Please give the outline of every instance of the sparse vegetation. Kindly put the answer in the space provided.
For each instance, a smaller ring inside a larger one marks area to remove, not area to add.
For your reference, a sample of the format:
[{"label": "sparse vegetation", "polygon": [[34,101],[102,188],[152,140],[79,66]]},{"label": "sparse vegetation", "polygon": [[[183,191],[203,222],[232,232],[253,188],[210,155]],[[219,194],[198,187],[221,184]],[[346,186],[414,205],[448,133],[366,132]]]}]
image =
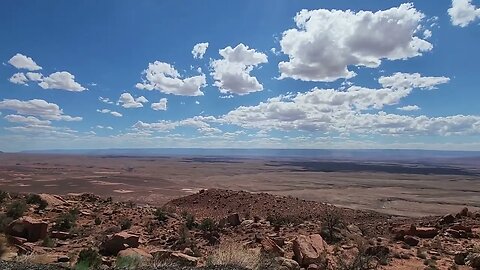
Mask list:
[{"label": "sparse vegetation", "polygon": [[222,243],[217,250],[215,250],[212,254],[207,260],[207,266],[235,266],[242,267],[247,269],[251,269],[260,270],[262,265],[262,258],[261,253],[255,250],[250,250],[237,243],[229,242],[227,243]]},{"label": "sparse vegetation", "polygon": [[269,221],[272,226],[277,230],[281,227],[283,226],[294,225],[300,224],[302,222],[298,217],[286,215],[270,215],[267,217],[267,221]]},{"label": "sparse vegetation", "polygon": [[183,216],[185,220],[185,224],[188,229],[192,229],[196,227],[197,225],[195,221],[195,217],[191,214],[187,212],[182,213],[182,217]]},{"label": "sparse vegetation", "polygon": [[16,200],[12,202],[7,206],[6,213],[7,216],[12,218],[15,219],[22,217],[27,209],[27,205],[25,201],[23,200]]},{"label": "sparse vegetation", "polygon": [[39,196],[41,195],[35,194],[28,194],[26,197],[26,203],[29,204],[33,204],[38,205],[38,208],[42,210],[46,208],[48,205],[47,201],[46,201]]},{"label": "sparse vegetation", "polygon": [[331,244],[339,242],[342,238],[339,232],[340,227],[344,225],[341,216],[341,214],[338,209],[331,207],[327,207],[324,215],[322,219],[322,229],[321,234],[327,243]]},{"label": "sparse vegetation", "polygon": [[87,248],[89,249],[84,249],[80,251],[77,262],[75,268],[75,270],[94,269],[98,269],[102,262],[101,256],[98,252],[98,251],[92,248]]},{"label": "sparse vegetation", "polygon": [[133,270],[137,269],[142,266],[143,262],[143,261],[142,257],[138,256],[126,256],[122,257],[118,257],[115,262],[115,269],[118,270]]},{"label": "sparse vegetation", "polygon": [[163,209],[161,208],[157,208],[154,213],[155,219],[160,222],[165,222],[168,218],[167,212]]},{"label": "sparse vegetation", "polygon": [[7,249],[7,241],[4,235],[0,235],[0,258],[6,253]]},{"label": "sparse vegetation", "polygon": [[73,229],[76,225],[76,221],[78,217],[79,209],[75,208],[69,211],[69,212],[61,214],[57,219],[53,228],[57,230],[64,231],[69,231]]},{"label": "sparse vegetation", "polygon": [[204,218],[199,225],[199,229],[205,232],[212,232],[217,230],[217,225],[215,221],[213,219],[209,218]]},{"label": "sparse vegetation", "polygon": [[44,238],[42,242],[42,246],[52,248],[56,246],[55,241],[51,238],[47,236],[47,237]]}]

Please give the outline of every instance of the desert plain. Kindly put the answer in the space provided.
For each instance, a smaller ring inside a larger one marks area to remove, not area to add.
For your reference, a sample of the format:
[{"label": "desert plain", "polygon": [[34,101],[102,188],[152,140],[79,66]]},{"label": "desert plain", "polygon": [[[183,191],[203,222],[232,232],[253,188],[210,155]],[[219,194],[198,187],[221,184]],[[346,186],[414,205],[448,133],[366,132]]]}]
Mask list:
[{"label": "desert plain", "polygon": [[236,190],[296,197],[303,199],[329,203],[338,206],[356,209],[371,210],[387,214],[413,217],[444,214],[456,212],[466,206],[475,211],[480,209],[480,161],[474,158],[449,160],[445,159],[412,161],[387,161],[304,159],[299,158],[179,157],[103,156],[33,154],[12,154],[2,153],[0,157],[0,189],[13,192],[27,192],[65,195],[70,194],[90,193],[123,201],[130,200],[140,204],[161,205],[173,199],[211,188]]}]

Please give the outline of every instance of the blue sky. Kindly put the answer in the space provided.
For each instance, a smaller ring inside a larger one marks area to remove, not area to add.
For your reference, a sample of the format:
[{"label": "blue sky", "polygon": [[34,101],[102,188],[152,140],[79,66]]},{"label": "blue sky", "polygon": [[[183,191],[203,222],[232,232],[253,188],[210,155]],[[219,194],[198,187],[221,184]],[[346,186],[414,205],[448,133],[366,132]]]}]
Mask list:
[{"label": "blue sky", "polygon": [[202,1],[3,1],[0,5],[0,81],[0,151],[16,151],[30,149],[168,147],[307,148],[398,148],[480,150],[479,61],[478,43],[480,39],[480,4],[477,0],[431,1],[269,1]]}]

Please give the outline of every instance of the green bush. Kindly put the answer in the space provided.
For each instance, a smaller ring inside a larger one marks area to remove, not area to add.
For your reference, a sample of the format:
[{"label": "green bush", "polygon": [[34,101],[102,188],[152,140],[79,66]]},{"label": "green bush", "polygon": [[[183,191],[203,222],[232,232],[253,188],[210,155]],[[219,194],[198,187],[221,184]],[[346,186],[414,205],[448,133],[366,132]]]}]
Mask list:
[{"label": "green bush", "polygon": [[189,229],[193,229],[197,225],[195,221],[195,217],[192,214],[188,213],[184,213],[183,215],[185,219],[185,226]]},{"label": "green bush", "polygon": [[87,248],[89,249],[84,249],[80,251],[78,259],[76,265],[75,269],[77,270],[90,269],[98,269],[102,262],[101,256],[98,252],[98,251],[92,248]]},{"label": "green bush", "polygon": [[45,209],[48,205],[47,201],[46,201],[43,199],[37,194],[28,194],[26,198],[26,203],[29,204],[33,204],[38,205],[39,209]]},{"label": "green bush", "polygon": [[6,213],[7,216],[12,218],[15,219],[22,217],[27,209],[27,204],[22,200],[16,200],[11,203],[11,204],[7,206]]},{"label": "green bush", "polygon": [[69,231],[75,227],[76,226],[76,222],[78,215],[79,210],[75,208],[66,213],[61,214],[57,219],[55,225],[52,227],[56,230],[65,231]]},{"label": "green bush", "polygon": [[168,215],[167,215],[166,211],[160,208],[157,208],[154,213],[155,219],[161,222],[163,222],[167,220],[168,219]]},{"label": "green bush", "polygon": [[199,229],[205,232],[211,232],[216,231],[218,227],[217,226],[216,222],[213,219],[209,218],[204,218],[199,225]]}]

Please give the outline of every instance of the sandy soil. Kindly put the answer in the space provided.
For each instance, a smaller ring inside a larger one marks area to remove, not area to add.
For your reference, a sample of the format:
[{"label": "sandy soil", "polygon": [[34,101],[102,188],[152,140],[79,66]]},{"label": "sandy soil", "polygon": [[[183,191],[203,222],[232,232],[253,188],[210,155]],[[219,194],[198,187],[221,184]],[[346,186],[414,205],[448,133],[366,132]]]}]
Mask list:
[{"label": "sandy soil", "polygon": [[10,191],[63,194],[88,192],[103,196],[110,196],[123,200],[131,200],[142,203],[161,204],[178,197],[190,194],[204,188],[218,188],[287,195],[358,209],[369,209],[389,214],[411,216],[439,215],[454,212],[466,206],[473,210],[480,210],[480,173],[477,167],[469,163],[467,167],[457,163],[450,165],[444,161],[432,164],[406,162],[402,163],[377,163],[358,161],[321,161],[242,159],[197,158],[135,157],[102,157],[20,154],[0,154],[0,189]]}]

